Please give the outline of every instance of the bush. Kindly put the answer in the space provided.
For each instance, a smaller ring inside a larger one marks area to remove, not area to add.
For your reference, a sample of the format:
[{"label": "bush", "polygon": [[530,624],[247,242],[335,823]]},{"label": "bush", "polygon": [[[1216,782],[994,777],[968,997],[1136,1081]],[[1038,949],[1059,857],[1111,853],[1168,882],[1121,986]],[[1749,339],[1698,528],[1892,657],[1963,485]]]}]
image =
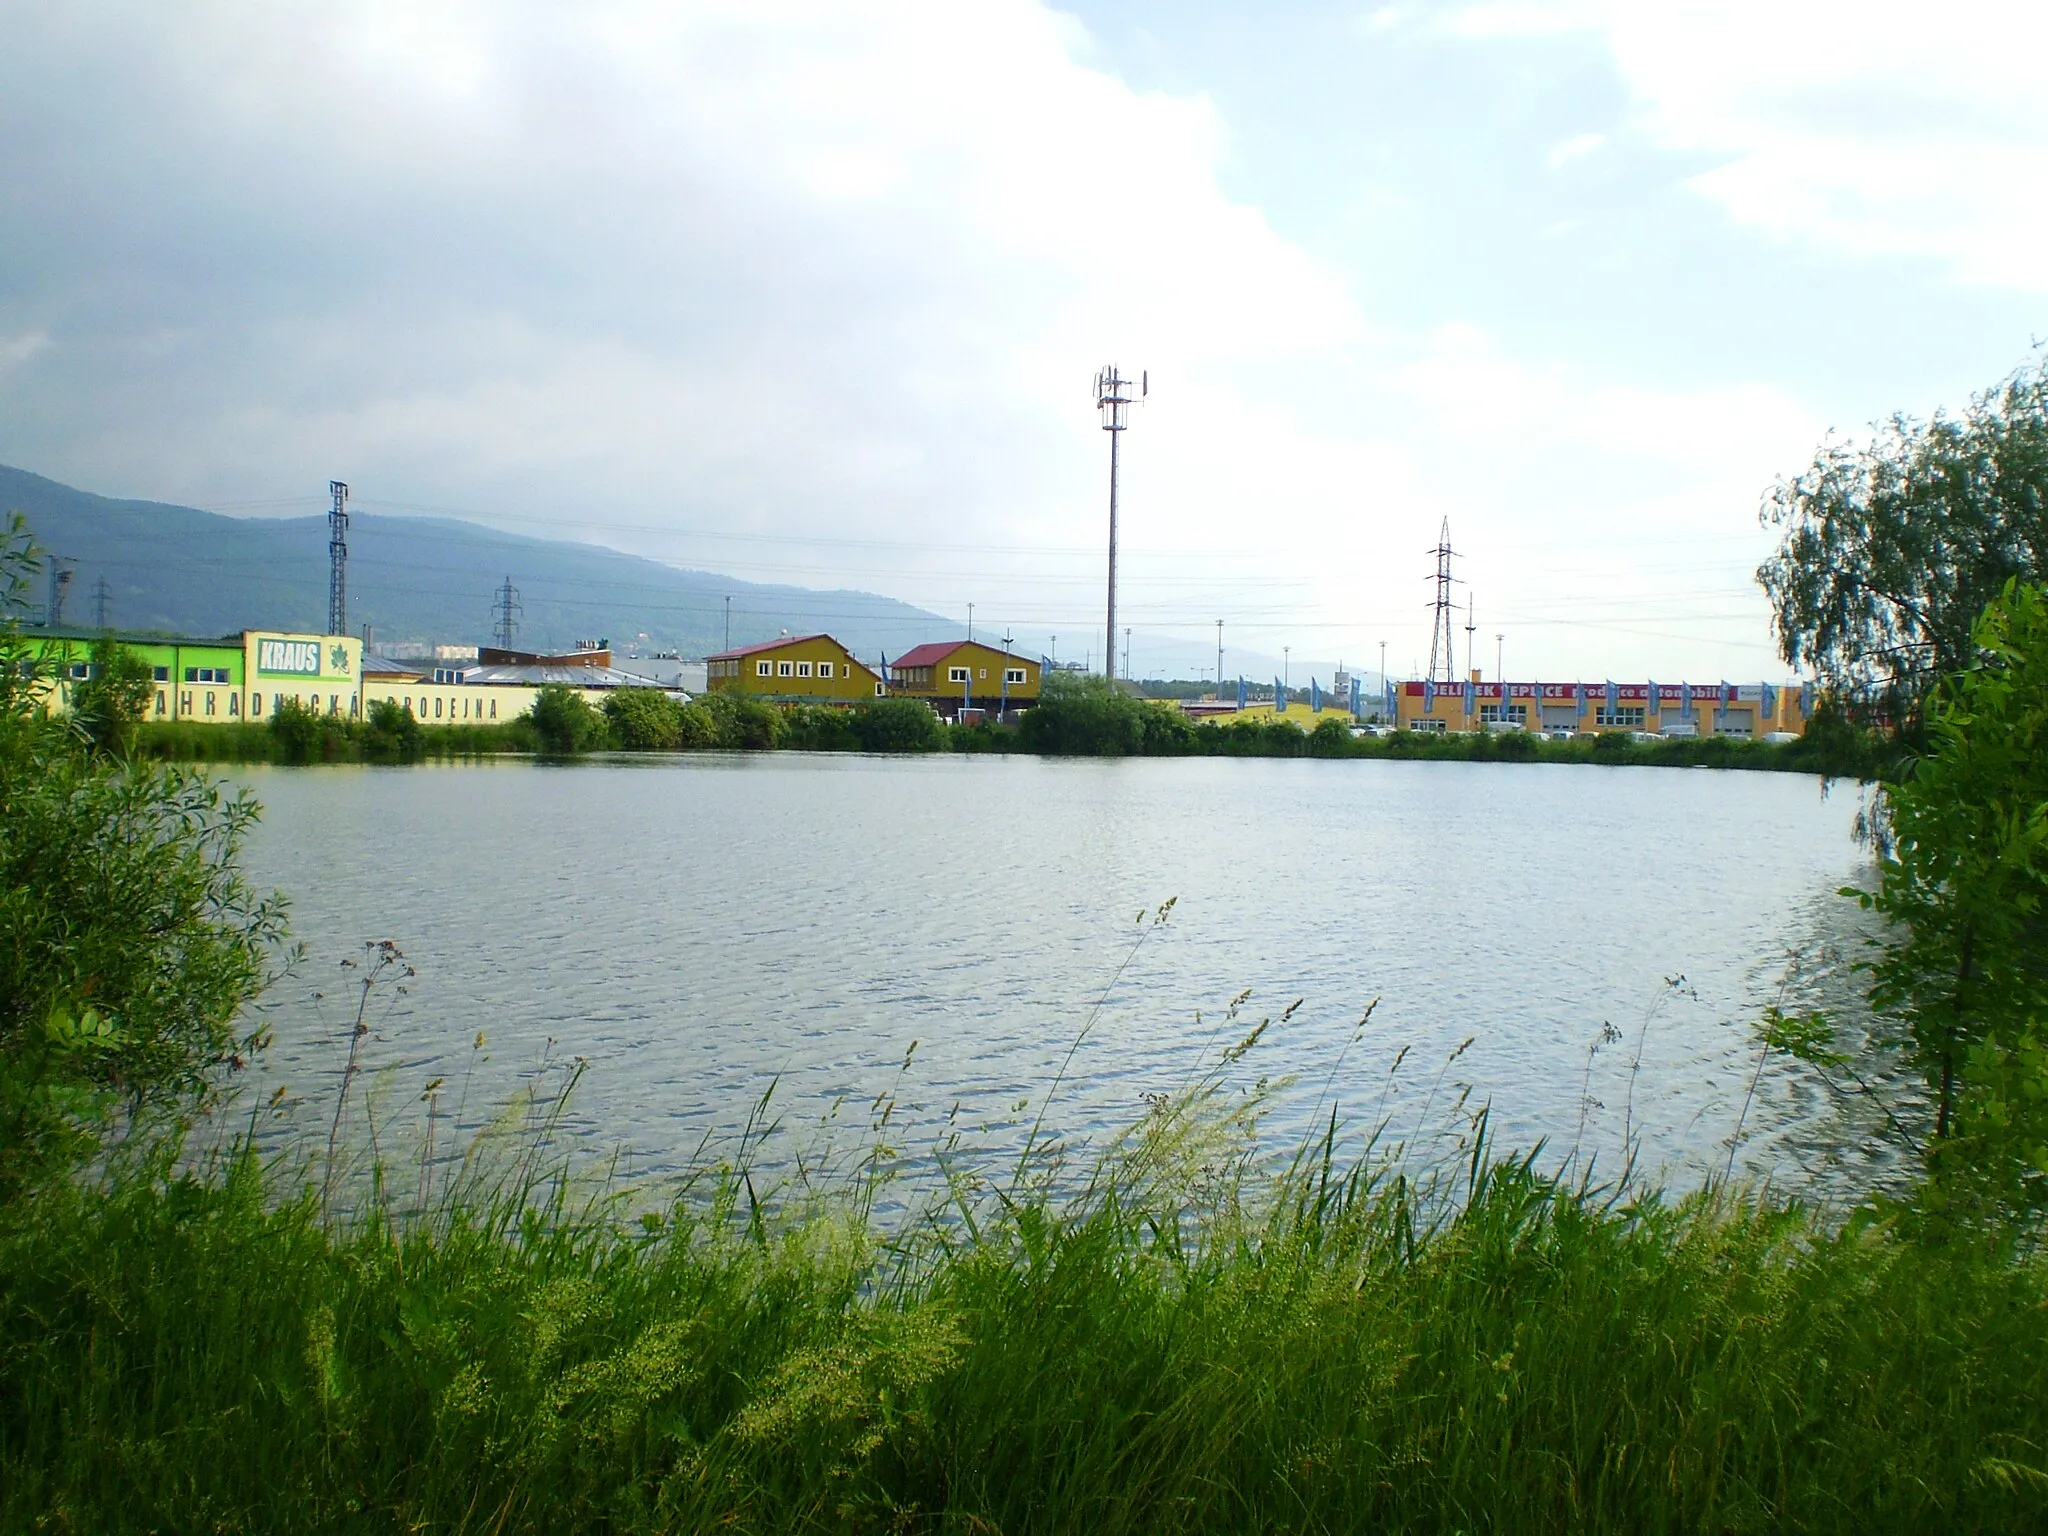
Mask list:
[{"label": "bush", "polygon": [[699,700],[682,706],[678,712],[678,747],[685,750],[698,750],[714,748],[718,745],[719,725],[713,713]]},{"label": "bush", "polygon": [[363,756],[372,762],[407,763],[420,760],[424,754],[423,729],[411,711],[391,699],[379,699],[371,703],[362,737]]},{"label": "bush", "polygon": [[945,742],[944,728],[934,711],[921,700],[897,697],[864,701],[853,709],[849,725],[861,751],[883,753],[925,752],[938,750]]},{"label": "bush", "polygon": [[532,721],[539,748],[544,754],[572,755],[603,746],[607,735],[605,719],[577,692],[565,686],[550,684],[540,689],[527,715]]},{"label": "bush", "polygon": [[276,750],[276,760],[288,764],[304,764],[316,761],[335,761],[348,757],[349,722],[339,715],[325,714],[292,699],[279,699],[269,720],[269,728]]},{"label": "bush", "polygon": [[716,727],[715,745],[724,749],[753,751],[772,750],[779,742],[783,721],[777,710],[763,701],[724,692],[711,692],[697,701],[711,717]]},{"label": "bush", "polygon": [[142,656],[117,642],[109,635],[95,640],[89,654],[89,677],[75,685],[71,695],[72,716],[83,735],[98,750],[126,757],[132,751],[139,725],[145,718],[154,690],[152,667]]},{"label": "bush", "polygon": [[779,743],[784,748],[803,751],[846,751],[856,749],[860,744],[850,724],[848,711],[842,708],[813,704],[799,704],[783,714]]},{"label": "bush", "polygon": [[606,699],[603,709],[612,741],[622,749],[642,751],[674,751],[682,745],[681,705],[659,689],[634,687],[614,690]]},{"label": "bush", "polygon": [[1026,712],[1018,729],[1024,749],[1049,755],[1127,756],[1142,753],[1145,740],[1144,702],[1116,692],[1104,678],[1067,673],[1046,674],[1039,702]]},{"label": "bush", "polygon": [[[240,1011],[258,989],[283,926],[280,904],[254,896],[240,874],[237,855],[257,809],[245,795],[228,796],[195,772],[97,754],[68,721],[52,720],[35,705],[26,647],[11,623],[0,625],[0,904],[0,1208],[19,1190],[69,1166],[119,1125],[134,1128],[160,1111],[189,1108],[218,1089],[220,1070],[239,1064],[256,1041],[238,1030]],[[21,588],[34,563],[20,522],[0,542],[0,588]]]},{"label": "bush", "polygon": [[1337,719],[1326,719],[1319,722],[1309,737],[1308,748],[1310,755],[1328,758],[1346,757],[1356,755],[1356,742],[1347,723]]}]

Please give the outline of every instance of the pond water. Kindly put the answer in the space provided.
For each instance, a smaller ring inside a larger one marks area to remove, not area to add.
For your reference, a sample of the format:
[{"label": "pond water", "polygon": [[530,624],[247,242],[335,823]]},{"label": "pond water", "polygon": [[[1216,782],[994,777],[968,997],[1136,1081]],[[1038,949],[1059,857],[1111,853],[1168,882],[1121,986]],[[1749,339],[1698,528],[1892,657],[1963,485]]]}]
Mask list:
[{"label": "pond water", "polygon": [[[1128,1124],[1266,1017],[1276,1020],[1231,1078],[1284,1082],[1266,1134],[1282,1146],[1335,1109],[1355,1133],[1385,1119],[1394,1138],[1440,1122],[1453,1103],[1489,1104],[1496,1146],[1615,1153],[1629,1133],[1647,1166],[1680,1183],[1721,1169],[1758,1060],[1748,1025],[1773,1000],[1845,999],[1861,915],[1837,888],[1867,878],[1868,857],[1851,836],[1857,794],[1801,776],[1586,766],[1257,760],[1085,761],[966,757],[892,758],[783,754],[401,768],[251,769],[240,775],[266,807],[248,859],[256,879],[288,892],[306,960],[273,994],[277,1038],[263,1076],[290,1084],[310,1125],[330,1109],[355,1004],[341,963],[369,940],[395,940],[418,974],[372,995],[365,1060],[387,1072],[387,1102],[409,1106],[434,1076],[472,1122],[534,1072],[587,1063],[566,1124],[595,1148],[625,1148],[635,1172],[660,1175],[741,1126],[765,1092],[791,1128],[856,1117],[894,1085],[899,1143],[953,1128],[987,1151],[1016,1143],[1041,1107],[1060,1136],[1085,1139]],[[1857,1183],[1884,1168],[1872,1139],[1799,1068],[1769,1067],[1747,1112],[1736,1166],[1794,1188]]]}]

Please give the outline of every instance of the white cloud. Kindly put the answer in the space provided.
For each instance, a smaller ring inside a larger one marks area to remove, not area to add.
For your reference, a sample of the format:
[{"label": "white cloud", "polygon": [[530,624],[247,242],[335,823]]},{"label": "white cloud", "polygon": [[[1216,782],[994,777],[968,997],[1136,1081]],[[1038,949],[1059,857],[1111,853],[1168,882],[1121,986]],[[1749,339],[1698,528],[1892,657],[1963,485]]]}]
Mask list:
[{"label": "white cloud", "polygon": [[1593,33],[1603,41],[1635,103],[1637,129],[1657,146],[1712,162],[1690,184],[1737,221],[1774,238],[1843,256],[1913,256],[1935,262],[1959,281],[2030,292],[2048,292],[2048,198],[2048,91],[2042,88],[2039,60],[2048,55],[2048,7],[1997,0],[1961,0],[1939,8],[1898,0],[1502,0],[1461,9],[1446,21],[1455,35],[1492,40]]},{"label": "white cloud", "polygon": [[1599,133],[1584,133],[1560,142],[1552,147],[1546,154],[1545,161],[1548,168],[1554,171],[1594,154],[1603,148],[1607,142],[1606,135]]}]

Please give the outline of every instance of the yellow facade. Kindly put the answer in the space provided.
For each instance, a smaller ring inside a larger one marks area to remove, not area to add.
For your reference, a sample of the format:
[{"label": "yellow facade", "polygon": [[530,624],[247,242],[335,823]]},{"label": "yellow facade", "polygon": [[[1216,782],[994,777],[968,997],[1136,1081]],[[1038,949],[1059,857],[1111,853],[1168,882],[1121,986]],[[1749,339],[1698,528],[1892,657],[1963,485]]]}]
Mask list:
[{"label": "yellow facade", "polygon": [[970,708],[1023,707],[1036,703],[1042,690],[1041,663],[977,641],[922,645],[898,658],[890,667],[890,692],[954,706],[971,699]]},{"label": "yellow facade", "polygon": [[1776,733],[1803,734],[1812,691],[1799,685],[1697,685],[1538,683],[1476,683],[1468,684],[1397,683],[1395,725],[1408,730],[1463,731],[1518,728],[1538,732],[1640,731],[1660,734],[1759,738]]},{"label": "yellow facade", "polygon": [[851,704],[883,695],[883,679],[831,636],[820,634],[779,640],[720,653],[707,659],[707,687],[713,691],[743,695],[773,702]]},{"label": "yellow facade", "polygon": [[[503,724],[528,712],[540,691],[539,686],[512,684],[449,684],[397,677],[373,677],[364,680],[365,707],[386,699],[407,710],[425,725]],[[615,689],[570,687],[571,691],[593,707],[601,707]]]}]

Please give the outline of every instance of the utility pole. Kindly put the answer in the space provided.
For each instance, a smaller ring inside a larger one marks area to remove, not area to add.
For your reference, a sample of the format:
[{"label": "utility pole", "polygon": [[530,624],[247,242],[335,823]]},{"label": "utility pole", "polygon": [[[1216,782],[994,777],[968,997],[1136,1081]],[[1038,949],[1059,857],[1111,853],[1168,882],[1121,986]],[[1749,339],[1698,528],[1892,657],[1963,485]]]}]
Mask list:
[{"label": "utility pole", "polygon": [[501,649],[510,650],[514,648],[518,627],[515,615],[522,611],[518,600],[519,595],[508,574],[495,595],[497,612],[492,635]]},{"label": "utility pole", "polygon": [[1131,655],[1131,628],[1127,626],[1124,630],[1124,675],[1127,681],[1132,678]]},{"label": "utility pole", "polygon": [[1468,638],[1467,645],[1467,670],[1477,670],[1477,655],[1473,639],[1476,629],[1476,595],[1468,593],[1466,634]]},{"label": "utility pole", "polygon": [[1439,543],[1433,551],[1436,558],[1434,614],[1428,679],[1439,684],[1449,684],[1457,681],[1451,613],[1453,605],[1451,589],[1453,581],[1451,562],[1454,556],[1446,517],[1442,524]]},{"label": "utility pole", "polygon": [[330,534],[330,600],[327,633],[344,637],[348,632],[346,595],[347,533],[349,519],[346,510],[350,487],[344,482],[331,479],[329,488],[333,503],[329,514]]},{"label": "utility pole", "polygon": [[1217,627],[1217,655],[1216,682],[1219,700],[1221,696],[1221,681],[1223,674],[1223,638],[1224,620],[1220,618],[1216,621]]},{"label": "utility pole", "polygon": [[[1505,684],[1504,663],[1504,634],[1497,632],[1496,636],[1497,644],[1497,680]],[[1505,694],[1502,700],[1505,704]]]},{"label": "utility pole", "polygon": [[1007,716],[1007,693],[1009,673],[1008,662],[1013,641],[1011,631],[1006,627],[1002,642],[1004,650],[1003,673],[999,714],[999,722]]},{"label": "utility pole", "polygon": [[1388,643],[1383,639],[1380,643],[1381,659],[1380,675],[1381,681],[1380,688],[1383,710],[1385,703],[1387,688],[1386,660]]},{"label": "utility pole", "polygon": [[109,629],[109,616],[111,600],[111,589],[103,576],[96,579],[93,593],[95,608],[95,627],[103,632]]},{"label": "utility pole", "polygon": [[1291,646],[1283,645],[1283,689],[1291,691]]},{"label": "utility pole", "polygon": [[[1119,443],[1122,432],[1128,428],[1128,410],[1133,401],[1129,387],[1133,381],[1121,376],[1115,365],[1108,365],[1096,375],[1095,384],[1101,428],[1111,434],[1107,602],[1105,672],[1113,680],[1115,671],[1117,518],[1119,479]],[[1142,400],[1148,392],[1148,375],[1142,371],[1136,399]]]},{"label": "utility pole", "polygon": [[722,649],[729,651],[731,647],[730,634],[731,608],[731,595],[726,595],[724,599],[724,639]]},{"label": "utility pole", "polygon": [[1057,671],[1057,635],[1053,634],[1050,638],[1051,642],[1051,648],[1050,659],[1052,666],[1052,670]]},{"label": "utility pole", "polygon": [[973,620],[974,602],[967,602],[967,639],[971,644],[973,640]]}]

